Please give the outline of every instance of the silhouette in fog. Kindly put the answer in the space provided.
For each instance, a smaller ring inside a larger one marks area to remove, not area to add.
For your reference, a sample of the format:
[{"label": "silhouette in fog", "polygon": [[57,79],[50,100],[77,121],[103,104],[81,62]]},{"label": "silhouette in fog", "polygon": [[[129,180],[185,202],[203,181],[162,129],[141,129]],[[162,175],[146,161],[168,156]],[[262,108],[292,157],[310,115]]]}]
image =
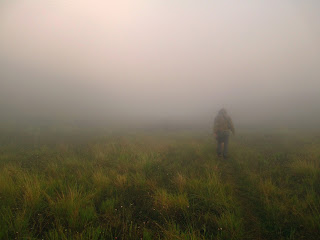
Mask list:
[{"label": "silhouette in fog", "polygon": [[215,117],[213,129],[215,137],[217,141],[217,153],[219,157],[223,156],[225,158],[229,157],[228,156],[228,149],[229,137],[230,129],[233,134],[235,134],[235,130],[230,116],[228,115],[226,110],[223,108],[217,113],[219,114]]}]

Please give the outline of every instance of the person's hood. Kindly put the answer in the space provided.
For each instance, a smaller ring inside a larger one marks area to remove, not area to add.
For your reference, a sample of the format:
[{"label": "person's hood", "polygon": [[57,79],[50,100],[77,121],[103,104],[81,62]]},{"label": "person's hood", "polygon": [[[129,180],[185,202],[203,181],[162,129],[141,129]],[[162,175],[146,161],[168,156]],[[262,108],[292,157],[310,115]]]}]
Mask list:
[{"label": "person's hood", "polygon": [[219,115],[226,116],[227,116],[227,112],[226,109],[222,108],[221,110],[220,108]]}]

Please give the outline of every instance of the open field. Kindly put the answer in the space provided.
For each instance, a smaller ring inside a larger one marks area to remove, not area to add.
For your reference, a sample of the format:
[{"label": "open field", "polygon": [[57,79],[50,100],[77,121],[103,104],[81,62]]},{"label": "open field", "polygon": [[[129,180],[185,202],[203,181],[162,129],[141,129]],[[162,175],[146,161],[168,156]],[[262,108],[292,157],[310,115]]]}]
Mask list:
[{"label": "open field", "polygon": [[67,129],[63,132],[30,130],[10,131],[1,130],[0,139],[0,239],[309,239],[320,239],[320,133],[299,133],[295,131],[279,131],[269,132],[241,131],[230,141],[230,158],[226,160],[216,157],[214,139],[207,133],[144,131],[138,133],[114,134],[78,134]]}]

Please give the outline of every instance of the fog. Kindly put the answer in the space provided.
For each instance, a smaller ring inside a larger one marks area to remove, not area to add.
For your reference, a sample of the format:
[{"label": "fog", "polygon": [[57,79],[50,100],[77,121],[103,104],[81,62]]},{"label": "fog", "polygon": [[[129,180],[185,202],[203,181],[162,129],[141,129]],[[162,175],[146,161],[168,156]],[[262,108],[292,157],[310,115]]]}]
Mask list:
[{"label": "fog", "polygon": [[218,110],[223,106],[227,109],[237,126],[265,125],[286,127],[317,126],[320,120],[320,2],[315,0],[304,1],[294,0],[275,1],[271,0],[259,1],[248,0],[240,1],[228,1],[137,0],[133,1],[125,0],[52,0],[48,1],[34,0],[4,0],[0,4],[0,121],[48,121],[101,122],[107,124],[132,125],[136,126],[170,124],[209,126]]}]

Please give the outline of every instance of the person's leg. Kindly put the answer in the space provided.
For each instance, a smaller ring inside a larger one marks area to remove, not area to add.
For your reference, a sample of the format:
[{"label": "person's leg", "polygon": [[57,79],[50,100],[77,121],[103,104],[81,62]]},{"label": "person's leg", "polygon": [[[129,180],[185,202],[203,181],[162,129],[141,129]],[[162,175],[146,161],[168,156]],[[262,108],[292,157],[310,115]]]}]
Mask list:
[{"label": "person's leg", "polygon": [[228,150],[229,138],[229,134],[227,131],[224,135],[224,146],[223,153],[223,157],[226,158],[228,157]]}]

